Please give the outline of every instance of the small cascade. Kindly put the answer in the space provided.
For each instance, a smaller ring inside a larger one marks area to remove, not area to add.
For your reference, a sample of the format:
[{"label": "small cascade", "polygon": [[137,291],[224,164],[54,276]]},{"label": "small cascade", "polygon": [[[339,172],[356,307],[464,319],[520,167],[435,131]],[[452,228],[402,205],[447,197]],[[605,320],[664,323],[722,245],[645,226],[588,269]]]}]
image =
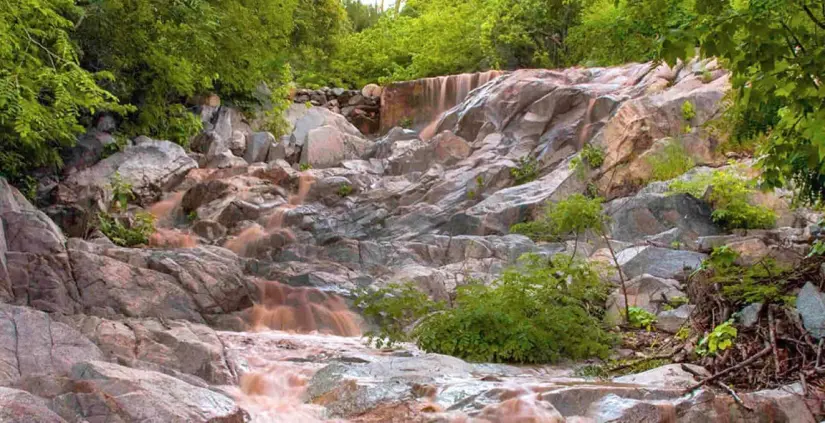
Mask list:
[{"label": "small cascade", "polygon": [[471,91],[500,76],[503,72],[494,70],[480,73],[469,73],[428,78],[391,84],[384,88],[381,104],[381,131],[385,132],[406,120],[411,120],[412,128],[420,130],[422,134],[429,129],[431,133],[434,128],[433,122],[437,120],[444,112],[461,103]]}]

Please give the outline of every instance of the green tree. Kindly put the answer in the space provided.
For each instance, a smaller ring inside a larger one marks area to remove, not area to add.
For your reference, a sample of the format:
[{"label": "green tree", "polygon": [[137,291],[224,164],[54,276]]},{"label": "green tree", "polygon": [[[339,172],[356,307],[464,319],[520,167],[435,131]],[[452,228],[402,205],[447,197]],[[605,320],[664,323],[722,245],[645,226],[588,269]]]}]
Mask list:
[{"label": "green tree", "polygon": [[494,66],[510,69],[528,67],[559,67],[568,61],[568,31],[580,21],[582,4],[580,0],[495,0],[491,2],[491,10],[482,27],[483,38],[481,42],[484,49]]},{"label": "green tree", "polygon": [[[123,125],[129,134],[144,134],[172,140],[184,144],[200,127],[200,121],[187,107],[187,100],[195,95],[216,91],[225,100],[243,106],[254,104],[284,106],[279,88],[286,83],[289,73],[285,66],[292,28],[292,13],[296,6],[295,0],[272,1],[268,0],[108,0],[88,2],[84,7],[84,18],[77,28],[78,38],[84,54],[83,63],[86,68],[107,70],[115,74],[117,83],[105,85],[123,101],[136,105],[138,109]],[[270,90],[261,88],[264,83]]]},{"label": "green tree", "polygon": [[343,0],[343,5],[347,13],[351,25],[351,29],[356,32],[360,32],[371,27],[376,24],[381,15],[382,11],[375,5],[369,5],[361,3],[359,0]]},{"label": "green tree", "polygon": [[665,58],[672,61],[679,57],[691,57],[698,45],[705,56],[718,56],[732,73],[731,81],[736,94],[735,100],[738,111],[757,117],[761,116],[771,124],[761,126],[768,132],[767,141],[761,148],[763,179],[771,187],[792,185],[798,188],[801,200],[812,202],[823,198],[825,191],[825,91],[822,87],[825,57],[822,34],[825,29],[825,13],[820,4],[807,0],[735,0],[728,2],[712,0],[697,0],[695,9],[697,16],[669,36],[664,44]]},{"label": "green tree", "polygon": [[692,0],[591,0],[585,9],[579,25],[571,29],[569,40],[571,51],[568,63],[604,66],[623,64],[629,62],[643,62],[655,59],[658,53],[660,38],[672,28],[689,21],[692,15]]},{"label": "green tree", "polygon": [[0,174],[16,185],[32,184],[29,174],[39,166],[61,166],[60,149],[74,144],[77,135],[85,130],[80,118],[105,110],[124,112],[126,108],[119,105],[115,97],[98,85],[98,81],[111,80],[111,72],[88,72],[79,65],[77,49],[71,39],[72,31],[82,12],[71,0],[0,0]]},{"label": "green tree", "polygon": [[291,52],[289,60],[295,74],[296,82],[300,85],[314,88],[326,85],[342,85],[341,79],[332,69],[332,59],[339,54],[340,45],[342,41],[350,31],[350,25],[344,4],[339,0],[298,0],[298,5],[294,10],[293,19],[294,25],[290,36]]}]

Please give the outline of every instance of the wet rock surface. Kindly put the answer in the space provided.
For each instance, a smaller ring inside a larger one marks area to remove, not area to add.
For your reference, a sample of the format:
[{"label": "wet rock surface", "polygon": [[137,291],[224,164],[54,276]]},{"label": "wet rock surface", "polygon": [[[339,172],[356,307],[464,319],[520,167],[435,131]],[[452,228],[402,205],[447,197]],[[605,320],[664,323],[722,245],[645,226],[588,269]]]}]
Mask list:
[{"label": "wet rock surface", "polygon": [[[813,238],[807,219],[784,219],[799,227],[725,234],[713,223],[708,204],[688,195],[668,195],[663,185],[639,191],[649,172],[642,159],[685,130],[680,107],[688,100],[697,108],[686,145],[703,165],[719,164],[699,126],[716,115],[728,83],[724,72],[707,82],[687,68],[636,64],[612,68],[520,71],[508,74],[437,79],[457,98],[449,111],[436,104],[412,125],[426,133],[392,128],[379,140],[368,139],[354,125],[356,112],[379,87],[371,87],[362,94],[329,91],[296,93],[323,108],[296,104],[286,113],[292,132],[279,139],[260,131],[232,107],[202,106],[205,131],[192,140],[192,154],[171,143],[139,137],[124,151],[92,164],[96,144],[81,152],[72,170],[50,193],[50,205],[42,213],[0,177],[0,406],[0,421],[89,422],[167,422],[430,421],[435,422],[498,421],[758,421],[767,414],[775,421],[814,421],[798,394],[779,390],[742,394],[742,401],[755,411],[741,410],[730,396],[706,388],[689,395],[684,392],[706,370],[668,366],[608,381],[574,377],[573,367],[490,365],[425,353],[408,344],[392,351],[370,348],[360,339],[323,333],[360,334],[357,318],[345,306],[354,289],[409,281],[435,299],[451,300],[457,288],[471,280],[489,282],[526,252],[546,256],[574,250],[569,242],[537,242],[509,232],[511,225],[539,217],[544,204],[592,190],[573,163],[585,143],[604,149],[606,163],[588,174],[608,197],[609,239],[584,235],[575,252],[584,259],[611,263],[613,248],[628,286],[627,304],[656,314],[658,329],[673,333],[690,322],[693,305],[669,306],[685,294],[684,279],[718,246],[730,246],[751,263],[769,256],[790,262]],[[87,226],[90,218],[112,201],[111,177],[116,173],[133,187],[137,199],[125,213],[148,209],[158,217],[158,230],[148,244],[123,249]],[[821,291],[806,285],[797,306],[806,328],[819,339]],[[626,296],[616,289],[608,300],[608,317],[621,318]],[[389,107],[387,100],[432,80],[385,89],[382,107]],[[516,184],[528,157],[536,158],[532,176]],[[387,120],[398,120],[404,105],[388,111]],[[361,123],[375,126],[373,114]]]}]

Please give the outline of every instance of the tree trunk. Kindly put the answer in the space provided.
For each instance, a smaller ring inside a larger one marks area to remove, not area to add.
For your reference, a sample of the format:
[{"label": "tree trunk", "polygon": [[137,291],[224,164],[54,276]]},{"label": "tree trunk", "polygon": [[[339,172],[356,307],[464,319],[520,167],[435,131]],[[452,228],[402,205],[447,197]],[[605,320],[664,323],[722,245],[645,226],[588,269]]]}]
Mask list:
[{"label": "tree trunk", "polygon": [[395,12],[397,16],[400,13],[401,5],[402,0],[396,0],[395,7]]}]

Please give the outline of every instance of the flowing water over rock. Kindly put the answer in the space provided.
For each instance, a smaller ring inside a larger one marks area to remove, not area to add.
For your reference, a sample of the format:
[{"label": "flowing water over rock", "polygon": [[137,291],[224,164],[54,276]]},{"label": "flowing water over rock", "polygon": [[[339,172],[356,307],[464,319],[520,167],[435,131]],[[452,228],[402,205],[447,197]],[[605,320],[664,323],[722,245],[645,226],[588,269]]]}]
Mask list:
[{"label": "flowing water over rock", "polygon": [[[634,289],[630,300],[661,315],[666,312],[659,294],[681,292],[685,266],[697,266],[713,245],[755,240],[766,252],[782,247],[804,250],[812,238],[807,228],[811,216],[788,208],[783,220],[800,227],[723,237],[706,207],[695,198],[638,191],[651,172],[644,159],[666,140],[679,136],[699,165],[723,165],[702,125],[720,113],[719,101],[728,89],[727,74],[715,71],[709,81],[701,71],[716,68],[714,61],[693,61],[675,67],[634,64],[612,68],[519,71],[436,78],[386,87],[383,105],[401,104],[387,119],[415,118],[416,129],[436,121],[432,139],[396,128],[377,141],[365,139],[346,120],[325,109],[291,109],[294,132],[280,140],[254,130],[241,114],[226,107],[202,110],[206,131],[195,140],[196,152],[188,153],[175,144],[145,139],[65,179],[50,193],[54,203],[41,212],[0,178],[0,415],[0,422],[17,422],[32,414],[54,422],[241,422],[247,414],[255,422],[591,422],[624,421],[813,422],[813,417],[793,387],[740,395],[753,412],[740,408],[730,396],[707,389],[685,393],[696,378],[677,364],[626,378],[602,382],[573,377],[575,364],[530,367],[473,363],[421,351],[409,344],[393,350],[370,349],[359,336],[366,325],[346,306],[355,288],[410,281],[433,298],[447,300],[468,280],[490,281],[525,253],[548,255],[572,251],[595,262],[609,256],[603,240],[539,243],[509,232],[510,226],[538,214],[544,204],[590,189],[570,165],[584,143],[603,149],[606,163],[589,175],[610,201],[605,208],[612,218],[610,240]],[[147,246],[122,249],[98,232],[87,234],[89,220],[113,195],[107,178],[116,171],[137,189],[140,203],[158,218],[159,229]],[[536,159],[536,180],[516,185],[513,172],[527,156]],[[685,102],[693,102],[697,115],[686,123],[680,109]],[[667,327],[678,327],[687,318],[672,312]],[[610,306],[623,306],[614,294]]]}]

